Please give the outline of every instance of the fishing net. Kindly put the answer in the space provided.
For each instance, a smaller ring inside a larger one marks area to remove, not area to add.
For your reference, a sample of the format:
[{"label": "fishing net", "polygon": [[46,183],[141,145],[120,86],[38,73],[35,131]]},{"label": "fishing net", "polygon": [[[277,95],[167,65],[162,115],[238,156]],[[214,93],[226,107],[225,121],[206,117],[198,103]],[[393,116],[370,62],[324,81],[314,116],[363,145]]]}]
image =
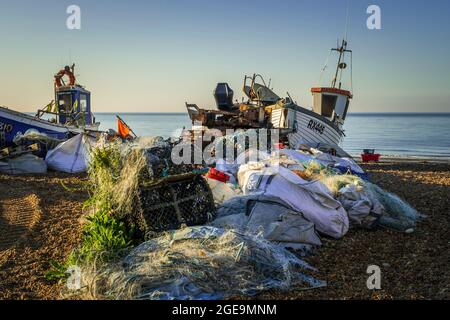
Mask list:
[{"label": "fishing net", "polygon": [[339,195],[339,191],[343,188],[349,185],[351,185],[362,186],[363,182],[358,176],[350,175],[324,175],[326,176],[322,176],[318,179],[325,185],[326,185],[335,198]]},{"label": "fishing net", "polygon": [[165,234],[155,239],[146,242],[137,247],[119,263],[112,263],[98,267],[91,265],[82,269],[82,282],[85,288],[78,293],[83,299],[155,299],[159,300],[174,299],[182,300],[191,299],[221,299],[236,295],[253,295],[266,289],[313,288],[325,286],[326,283],[306,274],[316,270],[285,249],[270,243],[261,238],[242,234],[232,230],[227,230],[206,226],[199,227],[186,228]]},{"label": "fishing net", "polygon": [[146,158],[141,149],[135,148],[130,143],[123,143],[119,141],[115,141],[110,143],[100,144],[94,147],[90,153],[90,160],[88,168],[89,177],[91,184],[92,195],[90,205],[95,212],[101,210],[110,211],[114,216],[121,217],[127,213],[131,212],[134,206],[134,200],[138,193],[138,186],[142,172],[146,166]]},{"label": "fishing net", "polygon": [[339,197],[341,189],[352,185],[357,186],[357,190],[366,194],[373,204],[377,201],[382,205],[384,214],[379,219],[377,223],[380,225],[402,231],[415,227],[417,221],[423,216],[419,213],[406,202],[395,195],[386,191],[374,184],[363,180],[358,176],[350,174],[340,174],[333,169],[324,166],[315,161],[311,161],[305,164],[305,169],[302,173],[310,179],[317,179],[326,185],[335,198]]},{"label": "fishing net", "polygon": [[425,217],[407,203],[396,195],[386,191],[374,184],[366,182],[365,187],[372,195],[378,199],[385,209],[386,214],[381,217],[379,221],[380,225],[402,231],[416,227],[416,222]]},{"label": "fishing net", "polygon": [[[241,155],[247,151],[251,150],[266,154],[271,152],[273,143],[279,143],[279,137],[272,130],[262,129],[250,129],[248,130],[237,130],[233,133],[218,137],[214,141],[214,148],[215,154],[218,158],[222,158],[228,161],[235,161]],[[255,158],[251,161],[259,161],[260,159]]]},{"label": "fishing net", "polygon": [[325,166],[316,161],[312,161],[302,162],[305,169],[301,172],[296,173],[306,180],[318,180],[328,187],[328,188],[334,197],[338,197],[339,191],[345,186],[353,184],[358,186],[363,184],[362,179],[357,176],[349,174],[342,174],[338,171],[330,167]]},{"label": "fishing net", "polygon": [[125,142],[117,141],[106,143],[101,143],[92,150],[89,172],[93,193],[91,200],[91,207],[97,212],[101,210],[109,212],[115,217],[127,222],[128,226],[136,227],[136,236],[141,239],[147,239],[156,232],[179,228],[183,223],[189,226],[205,223],[213,218],[215,210],[212,194],[207,183],[200,175],[203,171],[191,164],[174,165],[171,160],[172,146],[170,142],[158,137],[147,137],[133,142]]},{"label": "fishing net", "polygon": [[185,173],[192,169],[192,167],[186,167],[180,168],[172,164],[170,159],[171,149],[169,142],[160,137],[143,137],[131,142],[124,142],[117,140],[111,142],[103,141],[90,150],[90,162],[88,168],[89,177],[92,185],[93,200],[93,204],[96,209],[105,207],[105,203],[109,203],[109,208],[119,217],[131,212],[135,206],[136,198],[139,194],[139,185],[144,181],[152,181],[174,173]]},{"label": "fishing net", "polygon": [[65,140],[52,137],[35,129],[29,129],[24,133],[19,133],[14,136],[13,143],[18,146],[27,146],[36,143],[40,146],[39,151],[35,151],[34,154],[40,157],[45,157],[45,156],[49,150],[53,149],[61,143],[65,141]]}]

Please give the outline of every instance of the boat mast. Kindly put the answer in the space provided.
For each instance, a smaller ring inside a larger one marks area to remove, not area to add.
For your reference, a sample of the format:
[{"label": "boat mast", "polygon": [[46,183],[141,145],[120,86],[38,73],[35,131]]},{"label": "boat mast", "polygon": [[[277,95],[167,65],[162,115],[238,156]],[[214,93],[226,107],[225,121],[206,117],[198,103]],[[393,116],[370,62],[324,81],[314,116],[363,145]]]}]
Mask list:
[{"label": "boat mast", "polygon": [[[347,41],[343,38],[342,43],[340,48],[334,48],[330,50],[339,52],[339,56],[338,63],[337,63],[335,75],[332,81],[332,87],[336,89],[336,83],[339,75],[339,71],[340,71],[342,76],[343,68],[344,70],[347,66],[347,65],[344,61],[345,56],[345,52],[349,52],[351,53],[352,51],[347,49]],[[339,80],[339,88],[340,90],[342,84]]]}]

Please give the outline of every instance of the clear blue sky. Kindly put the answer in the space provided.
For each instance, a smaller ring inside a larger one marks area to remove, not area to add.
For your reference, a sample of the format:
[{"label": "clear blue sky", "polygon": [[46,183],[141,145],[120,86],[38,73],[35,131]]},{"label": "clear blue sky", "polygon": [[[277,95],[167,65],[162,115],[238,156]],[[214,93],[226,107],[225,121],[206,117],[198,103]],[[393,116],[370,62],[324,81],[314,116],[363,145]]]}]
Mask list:
[{"label": "clear blue sky", "polygon": [[[214,105],[212,92],[217,82],[226,81],[234,88],[235,96],[239,98],[244,74],[260,73],[271,79],[275,91],[284,96],[287,90],[302,106],[311,106],[310,86],[317,85],[321,69],[330,49],[344,33],[347,0],[214,1],[180,0],[164,1],[44,0],[40,1],[0,0],[0,104],[23,111],[33,111],[49,102],[52,97],[52,75],[71,60],[76,62],[79,82],[92,91],[94,112],[183,112],[185,100],[211,109]],[[350,110],[354,112],[430,112],[435,111],[450,112],[450,0],[421,1],[392,0],[382,1],[350,0],[349,43],[354,52],[353,80],[355,97]],[[369,31],[366,26],[366,9],[371,4],[380,5],[382,15],[382,30]],[[82,13],[81,31],[66,29],[66,7],[71,4],[80,5]]]}]

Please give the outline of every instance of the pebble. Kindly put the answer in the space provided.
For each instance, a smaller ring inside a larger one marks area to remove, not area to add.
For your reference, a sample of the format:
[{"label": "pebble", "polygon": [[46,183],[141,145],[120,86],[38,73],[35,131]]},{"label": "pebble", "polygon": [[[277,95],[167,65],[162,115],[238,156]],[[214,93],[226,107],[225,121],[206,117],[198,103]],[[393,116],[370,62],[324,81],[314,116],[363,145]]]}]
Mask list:
[{"label": "pebble", "polygon": [[409,234],[414,232],[414,229],[412,228],[405,230],[405,233]]}]

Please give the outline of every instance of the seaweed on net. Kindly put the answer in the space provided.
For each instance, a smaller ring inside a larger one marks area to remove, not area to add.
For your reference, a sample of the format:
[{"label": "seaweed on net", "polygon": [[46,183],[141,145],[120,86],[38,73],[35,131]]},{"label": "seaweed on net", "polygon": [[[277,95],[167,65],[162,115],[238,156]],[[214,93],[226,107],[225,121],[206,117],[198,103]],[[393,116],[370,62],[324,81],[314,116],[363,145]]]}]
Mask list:
[{"label": "seaweed on net", "polygon": [[98,266],[92,265],[84,267],[82,274],[82,281],[86,288],[78,294],[87,299],[219,299],[237,295],[253,295],[265,289],[288,289],[294,286],[302,286],[309,289],[326,285],[324,282],[302,272],[316,270],[282,247],[270,243],[259,237],[241,234],[233,230],[225,230],[207,226],[186,228],[166,233],[159,237],[146,242],[137,247],[119,263],[113,263]]}]

